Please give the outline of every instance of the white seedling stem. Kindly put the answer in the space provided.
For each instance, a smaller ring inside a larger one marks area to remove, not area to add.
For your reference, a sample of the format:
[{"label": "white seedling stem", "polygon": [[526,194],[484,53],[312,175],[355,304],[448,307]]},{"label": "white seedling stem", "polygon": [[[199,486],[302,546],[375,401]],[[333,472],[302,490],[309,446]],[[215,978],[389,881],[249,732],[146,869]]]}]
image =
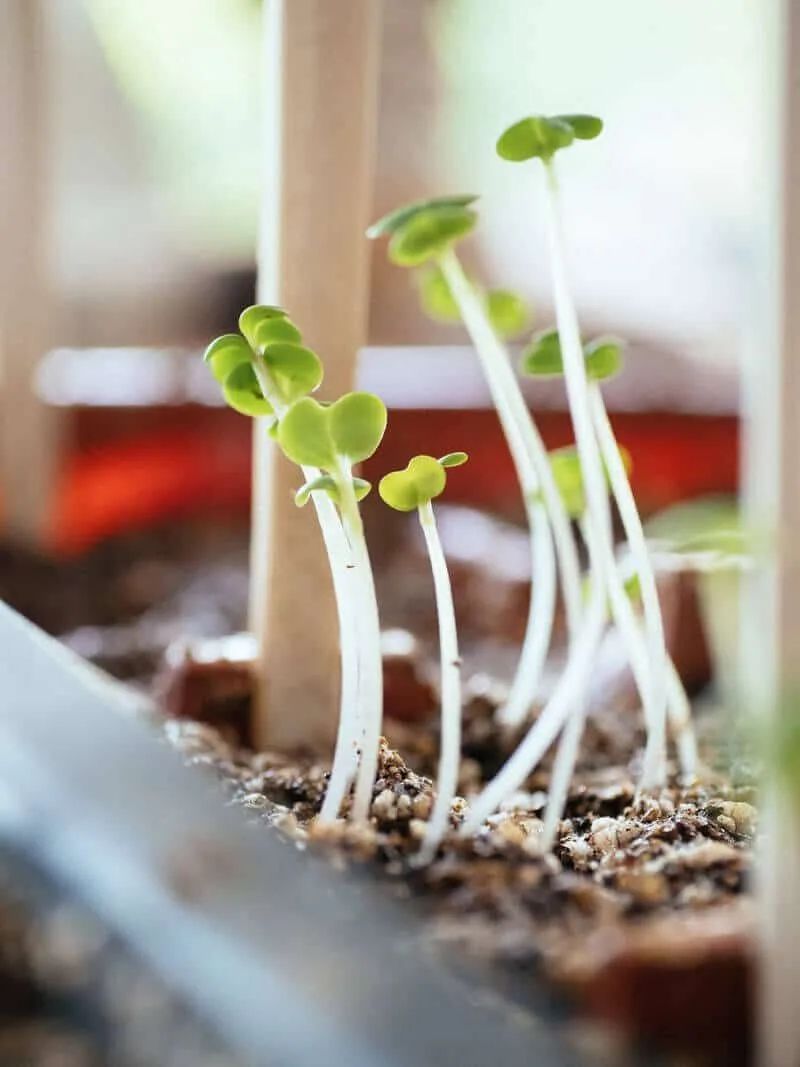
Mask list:
[{"label": "white seedling stem", "polygon": [[[608,416],[599,385],[594,381],[589,387],[591,413],[600,450],[620,516],[640,588],[645,630],[649,651],[652,690],[651,695],[654,709],[668,709],[667,692],[668,658],[661,610],[654,570],[651,563],[640,518],[623,460]],[[662,777],[666,746],[666,714],[656,715],[648,734],[642,773],[642,785],[657,784]]]},{"label": "white seedling stem", "polygon": [[439,632],[441,683],[441,732],[436,799],[427,827],[420,858],[424,863],[432,859],[438,846],[448,829],[451,805],[456,794],[461,751],[461,667],[451,583],[431,503],[427,502],[419,507],[418,512],[429,556],[434,585]]},{"label": "white seedling stem", "polygon": [[[363,731],[361,719],[359,623],[356,612],[357,598],[356,585],[357,575],[337,512],[327,493],[315,491],[312,496],[330,563],[335,596],[340,637],[341,665],[340,711],[332,767],[319,817],[321,825],[338,819],[342,802],[354,779],[359,759],[358,745]],[[342,545],[346,550],[345,556],[339,555]]]},{"label": "white seedling stem", "polygon": [[[567,800],[571,781],[577,761],[587,713],[587,701],[584,699],[577,702],[568,720],[558,746],[550,777],[547,806],[544,814],[541,847],[542,851],[548,851],[552,848]],[[581,520],[581,531],[585,541],[587,537],[585,520]]]},{"label": "white seedling stem", "polygon": [[[696,739],[692,723],[690,702],[677,669],[671,657],[667,653],[666,660],[666,695],[670,724],[674,737],[681,774],[687,784],[695,782],[700,768]],[[623,587],[626,582],[637,573],[636,564],[632,557],[628,556],[618,569]]]},{"label": "white seedling stem", "polygon": [[[651,667],[646,651],[643,659],[640,653],[639,625],[621,581],[615,559],[605,472],[592,417],[584,353],[567,271],[555,172],[551,162],[545,165],[548,235],[556,319],[564,365],[565,381],[587,501],[586,524],[591,571],[596,582],[607,589],[613,616],[627,646],[630,664],[642,701],[648,736],[664,737],[665,698],[660,707],[655,702]],[[642,778],[642,785],[649,788],[662,784],[665,771],[664,753],[649,743],[647,753],[649,761]]]},{"label": "white seedling stem", "polygon": [[358,769],[351,817],[354,822],[366,821],[369,816],[377,771],[380,741],[383,719],[383,687],[380,624],[374,579],[359,508],[354,489],[350,464],[342,461],[336,478],[339,488],[342,521],[354,556],[357,591],[355,610],[360,641],[360,669],[359,673],[360,695],[361,754]]},{"label": "white seedling stem", "polygon": [[555,600],[556,573],[553,557],[554,542],[571,640],[576,637],[582,611],[580,567],[573,532],[552,472],[548,455],[525,402],[505,349],[492,328],[479,295],[464,273],[455,252],[448,250],[440,259],[440,266],[477,353],[514,462],[522,492],[531,539],[532,561],[532,599],[527,629],[517,672],[506,705],[500,710],[499,719],[509,725],[523,722],[537,694],[551,637]]},{"label": "white seedling stem", "polygon": [[570,716],[583,713],[581,707],[585,697],[588,674],[594,661],[607,617],[607,603],[605,590],[600,582],[594,582],[580,632],[572,647],[566,666],[552,695],[534,724],[498,773],[479,795],[471,807],[461,831],[465,835],[474,834],[488,817],[519,788],[553,743]]}]

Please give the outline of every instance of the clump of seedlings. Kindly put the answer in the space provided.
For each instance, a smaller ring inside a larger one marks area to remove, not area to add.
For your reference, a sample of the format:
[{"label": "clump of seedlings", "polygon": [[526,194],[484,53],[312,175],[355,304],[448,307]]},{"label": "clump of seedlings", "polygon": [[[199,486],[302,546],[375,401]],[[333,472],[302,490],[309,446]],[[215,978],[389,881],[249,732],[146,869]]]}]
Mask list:
[{"label": "clump of seedlings", "polygon": [[[390,261],[418,272],[419,295],[426,312],[443,321],[463,321],[474,345],[515,465],[530,531],[533,593],[517,671],[498,719],[503,725],[524,726],[540,700],[543,671],[551,643],[559,581],[568,628],[568,658],[557,684],[507,762],[474,800],[461,829],[471,835],[513,794],[558,739],[559,746],[552,772],[541,845],[551,846],[563,811],[584,728],[588,680],[604,631],[610,621],[620,630],[641,700],[647,735],[640,787],[651,791],[665,784],[667,719],[671,720],[683,777],[695,778],[696,755],[687,697],[667,651],[652,559],[629,481],[630,458],[616,441],[600,388],[622,368],[622,346],[611,338],[582,341],[568,279],[554,157],[577,140],[590,140],[602,133],[602,121],[589,114],[526,118],[505,130],[496,145],[499,156],[513,162],[537,161],[544,169],[556,327],[535,334],[522,353],[521,372],[535,378],[564,377],[576,444],[549,454],[528,408],[505,341],[525,329],[530,318],[523,301],[509,290],[483,288],[463,270],[456,248],[477,226],[476,196],[449,196],[414,202],[383,217],[367,231],[371,238],[387,237]],[[324,372],[317,354],[303,345],[300,331],[280,307],[255,306],[242,313],[239,332],[216,340],[205,354],[229,404],[244,414],[269,420],[271,434],[285,455],[300,467],[304,480],[295,497],[298,506],[313,502],[329,558],[338,610],[341,656],[341,704],[335,757],[319,820],[335,820],[354,782],[351,818],[362,821],[369,816],[382,724],[382,673],[378,608],[359,504],[372,487],[356,475],[356,466],[376,452],[386,428],[387,412],[379,397],[354,391],[330,403],[313,399]],[[394,510],[418,513],[430,559],[439,624],[442,720],[437,796],[419,857],[431,860],[449,826],[460,761],[462,708],[459,651],[451,585],[431,503],[445,490],[448,469],[466,461],[466,453],[452,453],[439,459],[422,454],[380,480],[379,495]],[[612,500],[618,510],[626,538],[622,554],[616,552],[612,530]],[[588,550],[588,573],[581,573],[578,537]]]},{"label": "clump of seedlings", "polygon": [[[622,453],[615,439],[599,384],[617,373],[622,365],[621,344],[609,338],[583,345],[567,273],[554,156],[578,140],[592,140],[602,133],[603,121],[591,115],[532,116],[508,128],[496,143],[499,157],[512,162],[538,161],[544,169],[556,327],[535,336],[523,355],[522,372],[535,377],[564,377],[575,434],[575,449],[549,458],[520,390],[500,334],[519,329],[519,316],[511,315],[511,330],[505,331],[506,322],[493,320],[491,298],[463,270],[454,246],[476,227],[475,196],[452,196],[413,203],[384,217],[367,232],[370,237],[389,236],[388,258],[398,266],[429,269],[419,284],[423,307],[436,318],[463,321],[475,346],[515,463],[531,532],[533,593],[529,621],[518,669],[500,719],[511,724],[523,722],[533,706],[551,636],[557,561],[570,637],[568,662],[553,694],[508,762],[473,804],[463,829],[470,834],[522,783],[563,729],[552,777],[545,840],[552,839],[573,770],[583,726],[588,675],[609,616],[621,632],[643,707],[648,736],[639,786],[650,791],[663,786],[666,774],[666,726],[668,715],[674,727],[682,775],[690,781],[696,774],[696,752],[686,695],[667,651],[654,571]],[[611,498],[621,517],[628,550],[625,570],[616,557],[612,531]],[[571,519],[576,521],[589,556],[589,580],[582,581]],[[580,594],[584,584],[590,590],[586,603]],[[638,615],[632,594],[642,607]]]}]

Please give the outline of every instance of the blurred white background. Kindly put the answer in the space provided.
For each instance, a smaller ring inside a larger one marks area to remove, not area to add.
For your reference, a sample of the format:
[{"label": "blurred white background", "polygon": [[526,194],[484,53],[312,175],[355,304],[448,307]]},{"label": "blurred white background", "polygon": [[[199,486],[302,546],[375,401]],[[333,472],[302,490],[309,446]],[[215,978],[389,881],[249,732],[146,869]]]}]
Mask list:
[{"label": "blurred white background", "polygon": [[[494,140],[505,125],[528,112],[588,110],[603,115],[608,127],[600,141],[564,153],[562,169],[575,281],[582,312],[600,327],[652,337],[698,359],[735,363],[738,306],[750,282],[753,204],[759,190],[759,115],[763,113],[763,53],[757,0],[605,0],[385,0],[384,63],[375,202],[376,212],[417,195],[460,189],[485,193],[484,218],[477,255],[482,273],[526,290],[547,317],[548,288],[536,171],[501,163],[494,155]],[[62,296],[61,344],[140,343],[194,339],[194,317],[225,278],[247,276],[253,268],[258,190],[259,68],[259,0],[52,0],[53,266]],[[373,338],[381,344],[442,338],[419,320],[406,277],[386,266],[376,251]]]}]

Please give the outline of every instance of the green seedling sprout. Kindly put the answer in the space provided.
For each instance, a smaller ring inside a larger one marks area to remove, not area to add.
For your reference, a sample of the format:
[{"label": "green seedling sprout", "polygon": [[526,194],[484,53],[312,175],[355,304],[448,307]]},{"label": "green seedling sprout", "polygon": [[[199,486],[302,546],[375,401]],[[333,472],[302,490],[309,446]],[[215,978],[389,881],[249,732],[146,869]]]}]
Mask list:
[{"label": "green seedling sprout", "polygon": [[[622,344],[614,338],[599,338],[586,345],[583,350],[592,420],[602,465],[622,520],[630,556],[627,566],[628,581],[636,577],[649,647],[644,647],[634,619],[630,598],[625,596],[625,579],[618,566],[607,572],[612,612],[627,644],[632,670],[642,697],[645,713],[656,714],[659,706],[648,708],[648,700],[654,700],[653,687],[658,681],[658,666],[664,664],[663,693],[677,745],[682,774],[686,780],[693,781],[697,771],[697,753],[691,722],[689,701],[674,665],[666,650],[654,569],[629,481],[630,463],[624,449],[618,446],[598,383],[616,376],[622,366]],[[522,372],[540,377],[562,376],[565,371],[560,338],[557,330],[547,330],[537,335],[522,355]],[[645,757],[646,772],[648,757],[655,763],[655,754],[664,744],[664,715],[656,719],[656,728],[648,737],[650,748]],[[573,477],[582,482],[583,468],[577,455]],[[643,772],[643,783],[649,784],[647,775]]]},{"label": "green seedling sprout", "polygon": [[[582,611],[580,568],[574,537],[548,462],[546,450],[523,397],[506,351],[491,316],[492,299],[465,275],[455,250],[456,243],[473,229],[478,219],[473,206],[475,196],[441,198],[412,203],[384,217],[367,231],[370,237],[390,236],[388,257],[400,267],[426,267],[431,273],[423,288],[428,306],[435,304],[441,317],[452,317],[455,308],[473,341],[514,462],[523,497],[530,533],[533,593],[518,667],[500,720],[517,725],[525,720],[538,693],[552,633],[557,581],[560,572],[570,636],[576,635]],[[506,328],[517,326],[521,309],[504,296],[494,298],[495,318],[501,304]]]},{"label": "green seedling sprout", "polygon": [[448,828],[451,806],[456,794],[461,748],[461,668],[451,582],[431,502],[445,490],[447,469],[461,465],[467,461],[467,453],[455,452],[437,459],[423,454],[412,458],[405,469],[387,474],[379,482],[379,495],[390,507],[402,512],[417,511],[429,556],[434,585],[439,631],[441,678],[441,737],[436,800],[427,827],[420,856],[422,862],[431,860]]},{"label": "green seedling sprout", "polygon": [[369,394],[350,393],[331,404],[321,404],[309,396],[323,380],[323,366],[314,352],[302,345],[300,332],[281,308],[258,305],[246,309],[239,318],[240,334],[228,334],[211,343],[204,357],[222,388],[225,399],[238,412],[270,420],[270,431],[285,454],[301,467],[305,481],[295,498],[301,507],[310,498],[314,504],[330,563],[339,622],[342,663],[341,705],[335,755],[321,820],[335,819],[353,778],[355,747],[361,747],[353,819],[367,818],[375,775],[382,718],[382,666],[379,623],[373,578],[358,506],[370,485],[353,475],[353,466],[376,451],[386,426],[386,411],[380,399]]},{"label": "green seedling sprout", "polygon": [[653,571],[647,555],[639,517],[598,387],[589,377],[567,270],[555,162],[556,154],[578,140],[592,140],[603,131],[602,121],[592,115],[530,116],[508,128],[497,141],[498,156],[512,162],[540,161],[544,169],[547,202],[548,236],[557,327],[562,353],[564,376],[584,478],[588,504],[586,527],[591,568],[596,580],[607,586],[616,622],[630,650],[633,631],[637,629],[628,598],[619,595],[611,527],[609,501],[604,487],[603,463],[605,459],[628,542],[637,559],[649,650],[647,679],[636,679],[645,687],[642,696],[648,731],[648,737],[640,785],[647,789],[662,785],[666,770],[665,754],[668,678],[669,674],[662,621]]},{"label": "green seedling sprout", "polygon": [[369,812],[376,773],[382,722],[382,663],[379,620],[374,582],[358,502],[369,490],[369,484],[353,476],[353,467],[373,454],[382,439],[387,419],[385,406],[378,397],[367,393],[350,393],[329,404],[322,404],[310,397],[301,398],[287,411],[278,424],[277,441],[288,458],[302,466],[308,480],[298,493],[298,503],[321,488],[331,494],[340,514],[354,563],[354,571],[362,577],[357,589],[356,625],[365,635],[360,665],[361,713],[356,718],[349,709],[340,720],[340,734],[337,740],[337,752],[320,818],[321,823],[335,819],[350,783],[348,753],[360,728],[361,751],[352,812],[355,821],[365,820]]}]

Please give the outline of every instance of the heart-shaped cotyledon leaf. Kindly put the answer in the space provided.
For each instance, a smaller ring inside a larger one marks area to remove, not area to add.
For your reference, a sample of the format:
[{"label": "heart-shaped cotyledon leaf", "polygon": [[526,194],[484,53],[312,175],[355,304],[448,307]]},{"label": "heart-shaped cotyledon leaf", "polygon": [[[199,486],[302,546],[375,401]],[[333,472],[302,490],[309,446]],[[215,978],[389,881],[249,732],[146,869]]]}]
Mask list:
[{"label": "heart-shaped cotyledon leaf", "polygon": [[385,236],[391,236],[400,230],[416,216],[427,212],[453,208],[467,208],[478,200],[478,196],[471,194],[456,194],[417,200],[409,203],[391,211],[370,226],[365,233],[369,239],[376,239]]},{"label": "heart-shaped cotyledon leaf", "polygon": [[[522,372],[530,376],[546,378],[561,377],[564,373],[563,355],[557,329],[552,328],[536,334],[522,354],[520,364]],[[609,379],[615,376],[622,368],[622,343],[614,338],[597,338],[584,347],[586,373],[589,378],[597,381]]]},{"label": "heart-shaped cotyledon leaf", "polygon": [[250,365],[253,353],[245,339],[239,334],[226,334],[216,339],[206,348],[203,358],[210,368],[218,383],[223,384],[231,373],[241,364]]},{"label": "heart-shaped cotyledon leaf", "polygon": [[559,335],[555,328],[551,328],[534,335],[529,344],[523,351],[520,360],[520,369],[525,375],[547,378],[564,376],[564,366]]},{"label": "heart-shaped cotyledon leaf", "polygon": [[223,395],[227,403],[235,410],[242,414],[254,417],[274,416],[274,410],[269,401],[265,399],[250,360],[237,365],[229,374],[223,384]]},{"label": "heart-shaped cotyledon leaf", "polygon": [[284,404],[290,404],[316,390],[323,380],[323,366],[318,356],[310,349],[298,344],[280,341],[267,344],[260,356]]},{"label": "heart-shaped cotyledon leaf", "polygon": [[273,305],[258,304],[247,307],[240,315],[238,323],[240,331],[253,348],[257,348],[257,340],[256,333],[259,326],[267,320],[277,318],[288,318],[287,313],[283,308]]},{"label": "heart-shaped cotyledon leaf", "polygon": [[434,264],[425,268],[417,277],[417,287],[419,295],[420,304],[425,314],[434,321],[447,324],[461,322],[461,313],[446,279],[440,267]]},{"label": "heart-shaped cotyledon leaf", "polygon": [[286,456],[300,465],[315,466],[330,472],[337,470],[341,463],[354,464],[369,458],[378,447],[385,431],[387,419],[386,407],[379,398],[370,393],[354,392],[345,395],[332,404],[322,404],[310,397],[305,397],[295,402],[282,417],[278,429],[277,439]]},{"label": "heart-shaped cotyledon leaf", "polygon": [[539,158],[548,164],[557,151],[569,146],[575,139],[589,140],[599,136],[603,128],[602,120],[594,116],[581,114],[551,116],[535,115],[526,117],[507,128],[497,141],[496,152],[503,160],[521,162]]},{"label": "heart-shaped cotyledon leaf", "polygon": [[467,461],[467,454],[463,452],[452,452],[438,459],[427,455],[419,455],[411,459],[404,470],[392,472],[384,476],[379,483],[379,493],[384,502],[394,509],[403,512],[408,512],[420,507],[441,495],[446,485],[446,468],[458,466]]},{"label": "heart-shaped cotyledon leaf", "polygon": [[[566,510],[570,517],[576,519],[581,517],[586,509],[586,501],[582,468],[577,450],[573,445],[549,452],[549,458],[554,478]],[[627,475],[632,471],[632,457],[627,449],[618,447]]]},{"label": "heart-shaped cotyledon leaf", "polygon": [[268,345],[278,343],[286,343],[301,344],[302,340],[301,332],[292,320],[287,317],[276,317],[264,319],[256,325],[252,332],[254,342],[253,346],[257,353],[262,353]]},{"label": "heart-shaped cotyledon leaf", "polygon": [[[331,474],[323,474],[307,482],[295,493],[295,501],[298,507],[303,507],[308,501],[312,493],[316,491],[322,491],[327,493],[336,504],[340,503],[340,492],[338,483]],[[370,493],[372,486],[370,482],[360,477],[352,477],[353,490],[358,503]]]},{"label": "heart-shaped cotyledon leaf", "polygon": [[557,120],[568,124],[572,129],[575,138],[579,140],[593,140],[601,134],[604,128],[603,120],[596,116],[588,114],[561,114],[553,117]]},{"label": "heart-shaped cotyledon leaf", "polygon": [[419,212],[394,233],[389,243],[388,254],[390,261],[399,266],[408,267],[419,266],[441,255],[452,245],[472,231],[477,223],[477,213],[467,207],[453,206],[432,208]]},{"label": "heart-shaped cotyledon leaf", "polygon": [[502,338],[507,339],[519,334],[530,325],[531,313],[527,303],[521,296],[509,289],[498,288],[488,291],[485,299],[487,315],[496,334]]}]

